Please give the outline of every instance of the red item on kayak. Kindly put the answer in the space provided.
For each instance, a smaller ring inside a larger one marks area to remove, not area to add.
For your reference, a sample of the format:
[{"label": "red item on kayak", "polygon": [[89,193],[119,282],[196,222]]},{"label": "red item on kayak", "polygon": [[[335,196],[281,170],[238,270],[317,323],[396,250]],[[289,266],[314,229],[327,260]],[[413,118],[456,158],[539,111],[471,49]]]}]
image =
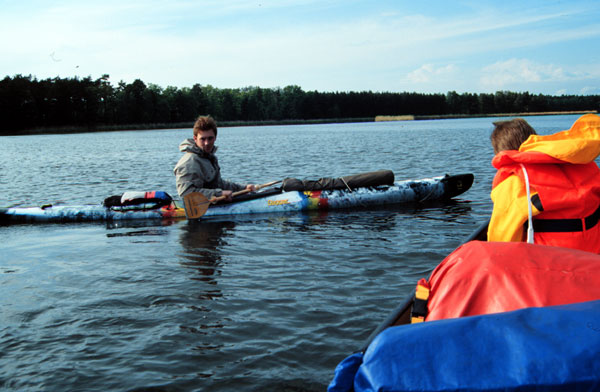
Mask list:
[{"label": "red item on kayak", "polygon": [[491,242],[471,241],[461,246],[443,260],[435,269],[428,280],[430,291],[427,307],[427,321],[510,311],[530,307],[539,307],[575,303],[600,299],[600,255],[583,251],[565,248],[516,242]]}]

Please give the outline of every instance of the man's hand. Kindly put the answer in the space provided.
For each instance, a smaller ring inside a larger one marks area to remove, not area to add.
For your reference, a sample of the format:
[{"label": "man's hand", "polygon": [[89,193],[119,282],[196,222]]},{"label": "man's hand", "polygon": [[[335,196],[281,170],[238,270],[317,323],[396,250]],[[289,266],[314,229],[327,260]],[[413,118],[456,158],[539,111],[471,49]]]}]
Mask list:
[{"label": "man's hand", "polygon": [[230,190],[222,190],[221,195],[225,197],[225,200],[230,201],[232,200],[232,193],[234,193]]},{"label": "man's hand", "polygon": [[[221,196],[224,196],[226,201],[232,201],[233,197],[232,198],[233,191],[229,190],[222,190],[221,192]],[[248,184],[245,189],[250,191],[252,192],[256,190],[256,185],[252,184]]]}]

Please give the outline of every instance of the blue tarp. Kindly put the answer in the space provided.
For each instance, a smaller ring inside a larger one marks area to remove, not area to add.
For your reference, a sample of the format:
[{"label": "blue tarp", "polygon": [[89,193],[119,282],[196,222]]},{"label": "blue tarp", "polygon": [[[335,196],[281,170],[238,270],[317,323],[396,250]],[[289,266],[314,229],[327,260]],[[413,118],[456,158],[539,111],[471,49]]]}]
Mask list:
[{"label": "blue tarp", "polygon": [[600,300],[575,304],[538,308],[528,308],[510,312],[427,322],[388,328],[378,335],[365,352],[352,354],[338,365],[328,391],[501,391],[507,390],[534,391],[557,391],[561,390],[595,391],[600,390]]}]

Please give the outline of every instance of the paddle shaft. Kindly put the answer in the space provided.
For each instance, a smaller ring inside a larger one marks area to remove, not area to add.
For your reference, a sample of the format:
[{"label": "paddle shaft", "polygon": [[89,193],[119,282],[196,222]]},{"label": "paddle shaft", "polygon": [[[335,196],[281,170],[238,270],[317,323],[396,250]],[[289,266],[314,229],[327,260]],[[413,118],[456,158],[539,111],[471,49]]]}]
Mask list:
[{"label": "paddle shaft", "polygon": [[[214,197],[209,200],[200,192],[193,192],[184,196],[184,205],[187,219],[197,219],[204,215],[208,209],[209,205],[225,199],[228,197],[221,195],[223,196]],[[255,190],[257,190],[282,182],[278,180],[267,183],[261,185],[255,186]],[[238,191],[231,194],[231,197],[234,197],[251,192],[250,188]]]},{"label": "paddle shaft", "polygon": [[[260,185],[255,186],[255,190],[258,190],[278,183],[282,181],[281,180],[277,180],[275,181],[271,181],[271,182]],[[234,192],[231,195],[232,198],[240,195],[252,192],[250,189],[245,189],[240,191]],[[214,203],[213,204],[219,201],[223,200],[227,198],[227,196],[217,196],[219,197],[214,197],[207,201],[210,203]]]}]

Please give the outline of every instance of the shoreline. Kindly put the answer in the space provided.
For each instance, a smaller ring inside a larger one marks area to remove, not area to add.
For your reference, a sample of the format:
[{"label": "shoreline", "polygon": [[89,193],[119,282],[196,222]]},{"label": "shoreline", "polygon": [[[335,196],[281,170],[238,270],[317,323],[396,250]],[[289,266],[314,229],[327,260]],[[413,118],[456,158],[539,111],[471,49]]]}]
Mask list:
[{"label": "shoreline", "polygon": [[[431,120],[457,119],[502,117],[517,117],[586,114],[590,113],[597,114],[598,110],[587,110],[583,111],[563,111],[541,112],[501,113],[471,115],[467,114],[427,115],[379,115],[375,117],[361,118],[338,118],[311,120],[276,120],[254,121],[218,121],[218,128],[249,126],[301,125],[364,122],[414,121]],[[192,129],[194,122],[174,123],[136,124],[101,126],[92,127],[78,126],[71,127],[67,126],[38,128],[4,133],[0,136],[20,136],[50,134],[64,134],[106,132],[135,131],[169,129]]]},{"label": "shoreline", "polygon": [[581,111],[561,111],[539,112],[500,113],[484,114],[477,114],[473,115],[465,114],[435,115],[411,115],[389,116],[379,115],[381,116],[376,116],[375,121],[379,122],[382,121],[409,121],[430,120],[453,119],[476,118],[505,117],[517,117],[540,116],[563,115],[574,115],[579,114],[581,115],[590,113],[597,114],[598,110],[583,110]]}]

